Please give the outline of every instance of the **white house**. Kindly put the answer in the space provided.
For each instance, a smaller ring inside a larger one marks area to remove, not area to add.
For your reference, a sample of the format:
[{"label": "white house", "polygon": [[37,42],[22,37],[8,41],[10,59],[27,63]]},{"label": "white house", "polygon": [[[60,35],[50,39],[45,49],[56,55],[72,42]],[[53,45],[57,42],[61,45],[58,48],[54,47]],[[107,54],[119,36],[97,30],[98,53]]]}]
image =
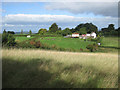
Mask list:
[{"label": "white house", "polygon": [[72,38],[79,38],[79,33],[73,33],[72,36]]},{"label": "white house", "polygon": [[81,38],[86,39],[90,37],[95,38],[96,38],[96,34],[97,33],[93,32],[89,34],[87,33],[88,34],[83,34],[79,36],[80,40]]},{"label": "white house", "polygon": [[91,37],[96,38],[96,33],[94,32],[93,31],[90,35]]},{"label": "white house", "polygon": [[90,37],[92,35],[90,34],[86,34],[86,36]]},{"label": "white house", "polygon": [[32,36],[28,35],[27,34],[27,38],[30,38]]}]

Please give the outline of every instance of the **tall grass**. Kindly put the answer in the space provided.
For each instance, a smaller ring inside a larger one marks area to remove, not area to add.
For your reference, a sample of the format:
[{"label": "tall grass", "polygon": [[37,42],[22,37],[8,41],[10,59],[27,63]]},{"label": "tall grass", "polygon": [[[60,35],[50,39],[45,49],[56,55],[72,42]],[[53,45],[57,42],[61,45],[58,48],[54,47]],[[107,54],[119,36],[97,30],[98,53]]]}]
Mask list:
[{"label": "tall grass", "polygon": [[28,50],[20,49],[4,49],[2,50],[3,72],[3,88],[11,88],[9,87],[16,88],[42,88],[47,87],[64,88],[68,87],[75,88],[75,87],[82,88],[117,88],[118,86],[118,56],[117,54],[103,53],[83,53],[63,52],[52,51],[40,50],[32,50],[26,49]]}]

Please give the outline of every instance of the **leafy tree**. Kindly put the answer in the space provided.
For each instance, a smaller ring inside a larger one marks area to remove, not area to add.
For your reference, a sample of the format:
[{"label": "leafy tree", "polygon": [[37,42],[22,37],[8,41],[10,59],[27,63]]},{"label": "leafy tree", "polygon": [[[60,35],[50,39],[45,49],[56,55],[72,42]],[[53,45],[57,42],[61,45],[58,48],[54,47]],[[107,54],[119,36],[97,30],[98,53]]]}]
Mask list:
[{"label": "leafy tree", "polygon": [[21,34],[23,34],[23,28],[21,31]]},{"label": "leafy tree", "polygon": [[3,33],[6,33],[6,30],[4,29]]},{"label": "leafy tree", "polygon": [[62,30],[58,30],[57,32],[56,30],[56,34],[62,34]]},{"label": "leafy tree", "polygon": [[82,29],[81,27],[79,33],[82,34],[86,34],[87,32],[86,27],[82,27]]},{"label": "leafy tree", "polygon": [[58,29],[59,31],[62,30],[60,26]]},{"label": "leafy tree", "polygon": [[50,28],[49,26],[49,32],[51,32],[56,33],[54,32],[58,31],[58,25],[55,23],[54,22],[51,26]]},{"label": "leafy tree", "polygon": [[115,24],[109,24],[108,29],[108,31],[112,31],[115,30],[114,25]]},{"label": "leafy tree", "polygon": [[115,31],[114,24],[109,24],[107,28],[102,28],[101,30],[101,34],[107,36],[118,36],[118,31],[116,29]]},{"label": "leafy tree", "polygon": [[71,34],[72,34],[72,33],[69,28],[65,28],[62,32],[62,35],[65,36]]},{"label": "leafy tree", "polygon": [[2,35],[2,46],[14,46],[16,44],[15,39],[13,35],[14,34],[7,33],[9,32],[4,32]]},{"label": "leafy tree", "polygon": [[74,28],[73,28],[69,30],[73,33],[76,32]]},{"label": "leafy tree", "polygon": [[42,28],[38,31],[39,32],[37,33],[42,35],[47,32],[47,30]]},{"label": "leafy tree", "polygon": [[32,33],[31,29],[29,32],[30,36]]},{"label": "leafy tree", "polygon": [[75,32],[82,30],[80,29],[84,27],[85,27],[87,32],[94,32],[98,33],[98,29],[97,26],[96,26],[91,23],[86,23],[84,24],[80,24],[75,27]]},{"label": "leafy tree", "polygon": [[8,31],[9,34],[15,34],[15,32],[13,31]]}]

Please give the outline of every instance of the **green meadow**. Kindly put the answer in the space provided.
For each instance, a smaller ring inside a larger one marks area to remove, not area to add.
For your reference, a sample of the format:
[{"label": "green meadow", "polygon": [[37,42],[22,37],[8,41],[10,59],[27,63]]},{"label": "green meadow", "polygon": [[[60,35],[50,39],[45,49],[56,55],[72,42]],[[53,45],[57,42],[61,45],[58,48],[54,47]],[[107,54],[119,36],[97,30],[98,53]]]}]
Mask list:
[{"label": "green meadow", "polygon": [[101,44],[102,42],[102,46],[109,47],[118,47],[118,42],[119,38],[117,37],[103,37]]},{"label": "green meadow", "polygon": [[[82,49],[86,49],[86,47],[87,45],[95,43],[95,42],[92,41],[82,40],[78,38],[71,38],[57,37],[36,37],[34,36],[29,38],[25,37],[16,37],[16,41],[18,42],[22,42],[34,39],[35,40],[40,41],[40,42],[49,46],[55,45],[56,46],[60,48],[69,49],[78,50]],[[117,50],[113,48],[118,48],[119,47],[118,44],[118,37],[103,37],[101,43],[101,47],[105,47],[103,48],[108,50],[109,52],[110,50],[109,49],[113,50],[111,51],[115,51]]]},{"label": "green meadow", "polygon": [[25,37],[17,36],[16,38],[15,36],[15,40],[18,42],[21,42],[26,40],[30,40],[31,39],[35,37],[32,37],[28,38],[24,36]]},{"label": "green meadow", "polygon": [[71,49],[79,50],[80,48],[85,49],[86,49],[86,46],[93,43],[94,42],[81,40],[78,38],[71,38],[57,37],[42,37],[44,38],[39,38],[39,39],[41,42],[51,46],[51,45],[55,45],[62,48]]}]

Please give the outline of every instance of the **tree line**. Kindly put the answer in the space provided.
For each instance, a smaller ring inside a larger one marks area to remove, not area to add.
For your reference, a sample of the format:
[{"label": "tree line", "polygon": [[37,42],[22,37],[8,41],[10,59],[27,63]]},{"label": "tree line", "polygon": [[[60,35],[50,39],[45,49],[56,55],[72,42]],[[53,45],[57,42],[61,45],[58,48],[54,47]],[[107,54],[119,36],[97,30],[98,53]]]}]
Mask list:
[{"label": "tree line", "polygon": [[[94,32],[98,34],[96,35],[105,36],[120,36],[120,35],[118,35],[120,30],[120,26],[118,29],[115,29],[114,24],[109,24],[108,27],[104,28],[100,28],[102,29],[99,31],[97,26],[91,23],[83,23],[78,25],[74,28],[70,29],[71,28],[66,28],[62,30],[61,27],[57,27],[59,26],[55,23],[53,23],[49,28],[49,30],[43,28],[39,29],[37,33],[35,34],[43,35],[47,33],[58,34],[63,35],[64,36],[69,35],[73,33],[75,33],[84,34]],[[13,31],[8,31],[8,33],[15,34]],[[32,33],[32,32],[30,29],[29,32],[30,36]],[[21,30],[21,34],[23,34],[23,30]]]}]

